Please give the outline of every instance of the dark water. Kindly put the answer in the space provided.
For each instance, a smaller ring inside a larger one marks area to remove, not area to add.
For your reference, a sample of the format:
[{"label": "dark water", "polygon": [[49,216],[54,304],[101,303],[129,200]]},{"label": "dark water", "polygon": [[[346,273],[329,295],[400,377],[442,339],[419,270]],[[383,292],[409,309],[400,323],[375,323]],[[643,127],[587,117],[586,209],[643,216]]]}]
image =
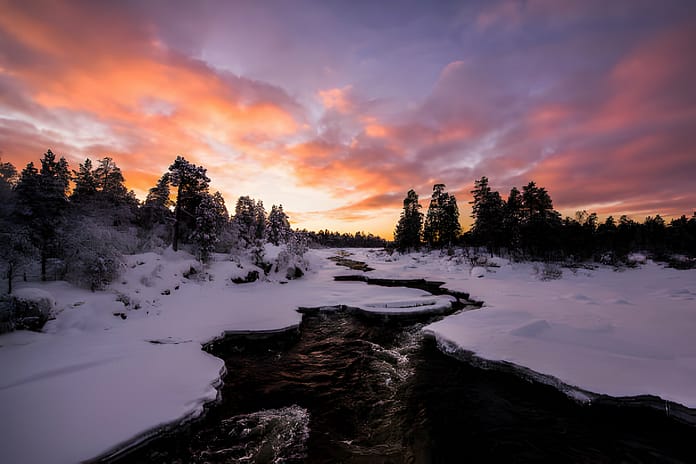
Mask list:
[{"label": "dark water", "polygon": [[121,458],[118,462],[193,463],[241,462],[380,463],[521,462],[693,462],[696,458],[696,429],[676,422],[655,409],[578,405],[550,387],[522,380],[512,375],[475,368],[439,353],[433,340],[420,335],[421,322],[373,319],[338,311],[330,314],[305,314],[298,334],[263,337],[230,337],[208,348],[226,362],[228,372],[222,392],[222,403],[215,406],[202,419]]}]

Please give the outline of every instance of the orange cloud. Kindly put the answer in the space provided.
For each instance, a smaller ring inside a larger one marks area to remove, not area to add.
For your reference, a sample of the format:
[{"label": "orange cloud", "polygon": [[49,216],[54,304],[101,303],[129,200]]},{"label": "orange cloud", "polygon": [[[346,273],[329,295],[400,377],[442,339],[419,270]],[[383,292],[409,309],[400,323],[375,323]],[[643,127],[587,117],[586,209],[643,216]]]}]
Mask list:
[{"label": "orange cloud", "polygon": [[[21,59],[10,53],[8,63],[2,66],[13,71],[8,74],[11,82],[22,93],[12,102],[5,101],[9,112],[34,127],[33,139],[40,130],[45,139],[40,148],[19,144],[16,137],[5,139],[0,146],[6,158],[22,162],[38,158],[48,147],[59,148],[76,162],[88,157],[98,158],[106,154],[123,153],[117,159],[130,183],[136,184],[139,170],[148,167],[162,173],[177,154],[184,153],[193,160],[220,169],[237,157],[262,158],[277,140],[293,136],[304,126],[303,109],[280,89],[215,70],[204,63],[163,48],[156,39],[153,31],[125,13],[113,14],[108,5],[87,4],[83,6],[57,3],[31,6],[6,5],[0,18],[0,30],[12,40],[9,47],[21,50]],[[103,132],[100,142],[82,143],[77,135],[87,127],[97,127]],[[1,123],[8,129],[13,126],[8,119]],[[143,177],[156,180],[157,174]]]}]

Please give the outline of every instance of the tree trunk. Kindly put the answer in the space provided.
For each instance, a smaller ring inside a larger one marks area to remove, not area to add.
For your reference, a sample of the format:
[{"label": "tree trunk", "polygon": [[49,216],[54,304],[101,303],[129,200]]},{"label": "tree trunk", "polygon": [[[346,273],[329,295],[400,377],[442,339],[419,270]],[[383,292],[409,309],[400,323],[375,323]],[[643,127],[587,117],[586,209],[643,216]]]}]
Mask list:
[{"label": "tree trunk", "polygon": [[180,208],[182,188],[180,183],[177,192],[177,197],[175,211],[175,219],[173,235],[173,241],[172,246],[174,251],[178,251],[179,231],[181,216],[181,206]]},{"label": "tree trunk", "polygon": [[10,294],[12,293],[12,283],[14,272],[14,267],[12,263],[10,261],[7,272],[8,284],[8,289],[7,293]]},{"label": "tree trunk", "polygon": [[46,251],[42,249],[41,254],[41,281],[46,281],[47,256],[47,255]]}]

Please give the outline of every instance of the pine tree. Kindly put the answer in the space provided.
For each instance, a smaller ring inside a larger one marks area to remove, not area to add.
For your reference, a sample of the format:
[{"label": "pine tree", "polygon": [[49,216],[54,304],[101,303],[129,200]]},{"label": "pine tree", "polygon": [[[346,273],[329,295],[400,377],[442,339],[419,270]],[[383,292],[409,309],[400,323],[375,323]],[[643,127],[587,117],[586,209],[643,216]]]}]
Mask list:
[{"label": "pine tree", "polygon": [[515,251],[519,250],[521,237],[520,231],[522,216],[522,199],[520,191],[514,186],[510,191],[507,201],[505,202],[503,222],[504,244],[511,250]]},{"label": "pine tree", "polygon": [[103,201],[113,204],[123,204],[128,202],[128,191],[125,185],[125,180],[120,169],[111,157],[106,157],[98,161],[99,164],[94,171],[94,177],[97,183],[97,188]]},{"label": "pine tree", "polygon": [[16,196],[14,188],[19,178],[19,176],[15,166],[8,162],[0,162],[0,217],[7,218],[13,211],[15,206]]},{"label": "pine tree", "polygon": [[394,233],[394,239],[396,247],[399,251],[404,251],[412,249],[417,249],[420,247],[421,233],[423,222],[423,214],[420,210],[421,206],[419,203],[417,193],[412,189],[407,192],[407,194],[403,202],[403,209]]},{"label": "pine tree", "polygon": [[194,165],[181,156],[177,156],[176,160],[169,168],[170,181],[171,185],[177,187],[177,193],[175,207],[175,218],[172,245],[174,251],[178,251],[179,240],[182,235],[182,228],[187,227],[190,231],[195,230],[195,212],[202,199],[203,195],[207,193],[210,180],[207,176],[205,168]]},{"label": "pine tree", "polygon": [[73,203],[85,203],[91,200],[93,201],[97,194],[97,189],[98,183],[94,173],[91,160],[87,158],[84,163],[80,163],[78,171],[73,171],[73,179],[75,186],[69,200]]},{"label": "pine tree", "polygon": [[164,173],[155,186],[149,189],[148,194],[142,206],[139,210],[139,218],[141,226],[148,230],[153,228],[155,224],[170,224],[173,217],[170,207],[174,205],[170,198],[170,192],[169,173]]}]

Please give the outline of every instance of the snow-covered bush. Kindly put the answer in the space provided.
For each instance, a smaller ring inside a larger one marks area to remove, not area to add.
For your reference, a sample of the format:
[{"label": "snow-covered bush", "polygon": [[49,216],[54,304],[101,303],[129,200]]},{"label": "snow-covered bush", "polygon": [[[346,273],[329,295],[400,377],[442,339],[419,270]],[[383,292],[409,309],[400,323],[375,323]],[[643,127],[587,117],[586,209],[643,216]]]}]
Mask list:
[{"label": "snow-covered bush", "polygon": [[279,253],[274,266],[275,273],[285,272],[285,277],[290,280],[302,277],[309,267],[308,261],[303,257],[308,248],[306,239],[298,234],[292,234],[289,238],[285,247]]},{"label": "snow-covered bush", "polygon": [[112,281],[118,274],[123,264],[122,250],[131,251],[134,246],[131,235],[126,231],[120,231],[114,228],[103,226],[85,219],[79,226],[75,226],[65,241],[69,242],[65,248],[68,252],[64,259],[64,267],[65,279],[78,285],[94,290],[100,289]]},{"label": "snow-covered bush", "polygon": [[167,224],[162,224],[158,223],[148,228],[141,228],[139,231],[139,242],[137,248],[138,251],[151,251],[162,250],[171,244],[171,226]]},{"label": "snow-covered bush", "polygon": [[475,266],[471,269],[470,274],[471,276],[476,278],[480,278],[484,277],[486,273],[486,269],[483,267],[479,266]]},{"label": "snow-covered bush", "polygon": [[647,260],[647,258],[645,254],[641,253],[632,253],[627,256],[626,260],[629,265],[638,265],[645,264]]},{"label": "snow-covered bush", "polygon": [[43,290],[32,288],[23,288],[18,290],[12,295],[7,295],[0,298],[0,333],[16,330],[40,330],[50,317],[55,303],[51,295]]},{"label": "snow-covered bush", "polygon": [[563,272],[560,266],[554,263],[550,263],[546,262],[548,263],[538,264],[538,263],[534,265],[534,271],[538,278],[543,281],[556,280],[562,278]]}]

